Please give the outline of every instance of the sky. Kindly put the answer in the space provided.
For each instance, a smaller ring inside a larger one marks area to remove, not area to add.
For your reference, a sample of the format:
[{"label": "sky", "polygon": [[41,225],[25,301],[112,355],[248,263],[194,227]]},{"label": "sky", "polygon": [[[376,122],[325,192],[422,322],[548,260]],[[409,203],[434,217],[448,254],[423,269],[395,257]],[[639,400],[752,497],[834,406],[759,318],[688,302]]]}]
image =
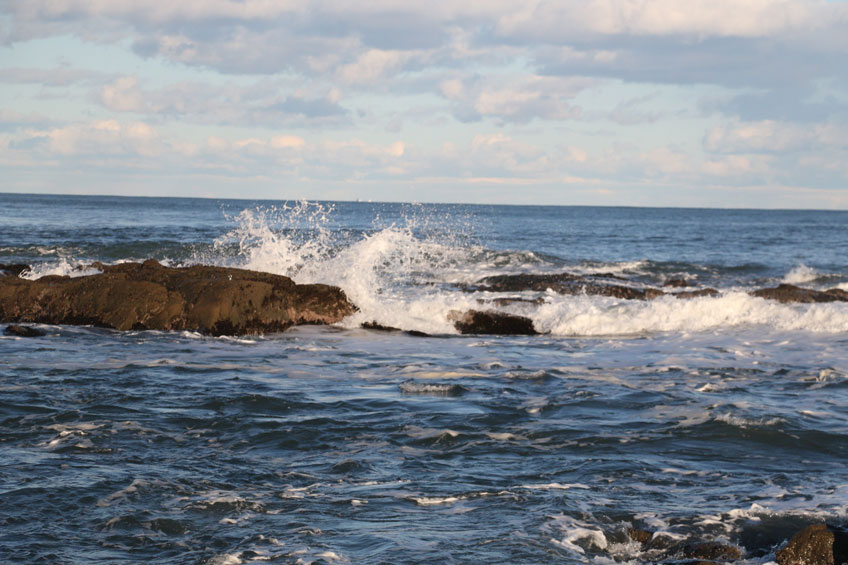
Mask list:
[{"label": "sky", "polygon": [[559,0],[487,1],[183,0],[0,0],[0,192],[245,198],[535,204],[848,209],[848,2],[821,0]]}]

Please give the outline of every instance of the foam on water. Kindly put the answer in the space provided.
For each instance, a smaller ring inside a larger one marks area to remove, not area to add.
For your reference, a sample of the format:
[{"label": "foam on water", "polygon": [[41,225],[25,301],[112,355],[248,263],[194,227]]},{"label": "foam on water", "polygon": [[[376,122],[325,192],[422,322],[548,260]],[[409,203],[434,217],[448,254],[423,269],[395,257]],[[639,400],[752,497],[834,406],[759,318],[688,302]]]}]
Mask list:
[{"label": "foam on water", "polygon": [[753,297],[743,292],[729,292],[715,297],[704,297],[682,300],[667,296],[649,301],[624,301],[600,297],[555,297],[544,304],[531,316],[538,331],[570,336],[637,335],[653,332],[696,332],[728,329],[734,327],[762,326],[785,331],[802,330],[834,333],[848,331],[848,303],[810,304],[781,304],[775,301]]},{"label": "foam on water", "polygon": [[72,259],[61,258],[55,261],[40,263],[33,265],[30,269],[23,272],[20,277],[30,280],[35,280],[48,275],[79,277],[102,273],[99,269],[88,267],[86,262]]}]

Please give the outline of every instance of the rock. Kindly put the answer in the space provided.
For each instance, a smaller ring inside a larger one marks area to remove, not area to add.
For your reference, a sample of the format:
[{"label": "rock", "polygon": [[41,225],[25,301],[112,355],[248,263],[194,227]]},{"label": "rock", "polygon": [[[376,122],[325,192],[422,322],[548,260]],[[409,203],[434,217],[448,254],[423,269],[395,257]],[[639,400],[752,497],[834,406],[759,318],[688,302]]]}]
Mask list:
[{"label": "rock", "polygon": [[635,541],[643,545],[644,545],[650,542],[653,536],[652,532],[636,528],[628,528],[627,533],[630,538]]},{"label": "rock", "polygon": [[496,298],[488,300],[484,299],[478,299],[477,302],[481,304],[489,303],[498,306],[506,306],[518,303],[540,305],[544,303],[544,298],[540,297],[533,299],[509,297],[505,297],[503,298]]},{"label": "rock", "polygon": [[46,336],[46,332],[42,330],[29,326],[25,326],[12,324],[6,327],[4,331],[4,335],[22,337],[39,337]]},{"label": "rock", "polygon": [[710,288],[701,289],[692,291],[684,291],[672,293],[671,295],[677,298],[686,299],[708,296],[716,296],[720,293],[716,289]]},{"label": "rock", "polygon": [[820,303],[840,301],[848,301],[848,294],[840,289],[832,289],[828,291],[821,291],[803,288],[788,284],[780,284],[778,287],[760,289],[750,292],[752,296],[776,300],[782,303]]},{"label": "rock", "polygon": [[715,561],[730,561],[740,559],[742,555],[741,550],[735,546],[727,545],[718,542],[713,541],[709,542],[700,542],[685,545],[682,549],[684,557],[691,559]]},{"label": "rock", "polygon": [[825,291],[824,290],[825,294],[831,295],[836,297],[840,300],[844,301],[848,301],[848,291],[841,289],[837,288],[833,288]]},{"label": "rock", "polygon": [[463,313],[454,311],[449,314],[448,319],[454,322],[455,327],[461,334],[515,335],[538,335],[533,326],[532,320],[526,317],[492,311],[481,311],[471,310]]},{"label": "rock", "polygon": [[401,332],[414,337],[430,337],[429,334],[415,330],[403,330],[393,327],[380,324],[375,321],[370,321],[368,322],[364,322],[359,326],[362,328],[374,331],[387,332],[395,332],[399,333]]},{"label": "rock", "polygon": [[19,277],[22,272],[26,271],[31,270],[30,265],[24,264],[4,264],[0,263],[0,276],[10,276]]},{"label": "rock", "polygon": [[683,288],[691,286],[685,279],[678,278],[666,280],[663,284],[664,287],[668,287]]},{"label": "rock", "polygon": [[531,274],[523,273],[515,275],[499,275],[487,277],[480,280],[474,289],[496,292],[519,292],[528,290],[542,292],[549,290],[560,294],[571,295],[578,295],[582,294],[614,297],[615,298],[645,300],[654,298],[666,294],[661,290],[649,287],[643,288],[603,282],[603,278],[613,278],[620,281],[620,277],[608,276],[604,274],[582,276],[569,273],[547,274]]},{"label": "rock", "polygon": [[785,547],[779,550],[776,555],[778,565],[840,565],[848,562],[848,532],[841,528],[832,527],[825,524],[815,524],[806,527],[795,534]]},{"label": "rock", "polygon": [[91,325],[122,330],[189,330],[214,335],[236,335],[278,332],[298,324],[331,324],[354,312],[355,308],[339,288],[319,284],[297,285],[288,277],[239,269],[207,266],[180,268],[164,267],[153,259],[140,264],[97,265],[103,273],[83,277],[49,276],[32,281],[13,277],[0,277],[0,322],[30,322],[56,324]]}]

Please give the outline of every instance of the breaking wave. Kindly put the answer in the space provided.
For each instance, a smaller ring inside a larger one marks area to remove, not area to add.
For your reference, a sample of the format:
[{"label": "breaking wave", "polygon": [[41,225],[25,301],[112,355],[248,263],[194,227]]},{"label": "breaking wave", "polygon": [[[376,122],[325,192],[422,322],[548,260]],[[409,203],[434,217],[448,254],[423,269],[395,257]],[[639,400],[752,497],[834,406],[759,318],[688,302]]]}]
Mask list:
[{"label": "breaking wave", "polygon": [[[468,286],[489,275],[528,272],[556,272],[561,269],[580,274],[602,271],[617,276],[650,277],[665,268],[646,260],[609,263],[580,261],[571,265],[559,258],[526,250],[491,250],[480,245],[464,232],[473,231],[474,225],[455,226],[414,215],[383,226],[377,217],[372,225],[358,231],[333,229],[333,208],[316,203],[299,202],[292,205],[245,210],[230,218],[236,227],[215,241],[212,256],[196,256],[196,262],[210,262],[285,275],[300,283],[324,283],[340,286],[361,311],[342,322],[345,327],[355,327],[365,322],[435,334],[457,333],[449,319],[450,311],[488,308],[486,304],[501,296],[516,298],[516,294],[468,291]],[[848,330],[848,304],[783,304],[751,296],[739,286],[723,289],[718,296],[680,300],[669,296],[649,301],[624,300],[592,296],[565,296],[552,293],[518,293],[526,300],[499,308],[506,312],[530,317],[539,332],[570,336],[639,335],[655,332],[695,332],[759,326],[786,331],[841,332]],[[820,280],[821,274],[803,264],[786,275],[784,282],[801,283]],[[704,270],[701,266],[693,265],[691,271]]]}]

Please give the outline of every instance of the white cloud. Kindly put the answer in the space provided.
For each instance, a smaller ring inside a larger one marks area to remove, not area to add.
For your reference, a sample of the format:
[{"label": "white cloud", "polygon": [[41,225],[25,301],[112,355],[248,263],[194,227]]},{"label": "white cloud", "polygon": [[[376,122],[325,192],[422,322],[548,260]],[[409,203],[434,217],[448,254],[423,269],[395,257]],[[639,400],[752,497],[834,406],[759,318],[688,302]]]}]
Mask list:
[{"label": "white cloud", "polygon": [[163,147],[158,132],[150,126],[142,122],[122,123],[116,120],[97,120],[89,122],[76,123],[44,130],[29,130],[24,133],[25,139],[37,140],[46,139],[48,152],[62,156],[130,155],[148,157],[154,157],[162,153]]},{"label": "white cloud", "polygon": [[814,150],[826,147],[848,149],[848,127],[832,123],[808,124],[786,123],[770,120],[763,120],[754,122],[735,121],[713,126],[707,133],[704,140],[704,146],[709,152],[724,153],[767,152],[781,153],[793,151]]},{"label": "white cloud", "polygon": [[571,100],[580,92],[592,85],[594,81],[582,78],[548,77],[533,75],[490,75],[485,78],[473,77],[465,79],[453,78],[442,81],[439,87],[440,93],[452,102],[454,113],[460,120],[471,121],[486,117],[492,117],[509,122],[528,122],[537,118],[547,120],[560,120],[580,118],[581,109],[571,104]]},{"label": "white cloud", "polygon": [[419,53],[394,50],[369,49],[360,54],[354,62],[345,65],[340,68],[338,74],[342,81],[351,84],[365,84],[373,82],[400,68],[403,64],[414,58],[420,57]]}]

